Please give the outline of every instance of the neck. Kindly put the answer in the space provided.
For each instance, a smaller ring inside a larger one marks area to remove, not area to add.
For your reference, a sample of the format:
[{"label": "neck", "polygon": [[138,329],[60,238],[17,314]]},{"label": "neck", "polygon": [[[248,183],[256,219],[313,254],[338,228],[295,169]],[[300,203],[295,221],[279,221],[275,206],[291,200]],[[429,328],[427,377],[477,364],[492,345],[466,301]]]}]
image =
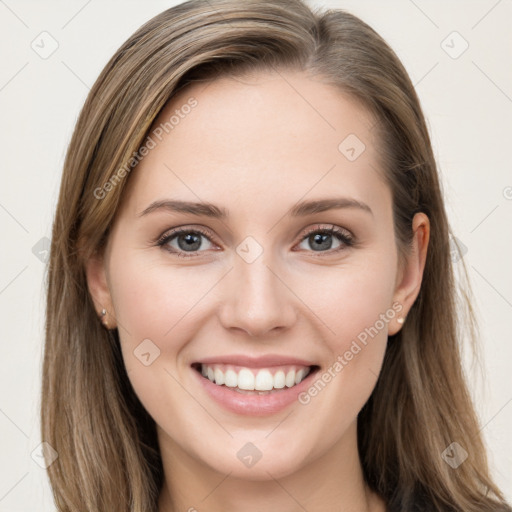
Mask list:
[{"label": "neck", "polygon": [[319,457],[308,464],[302,466],[295,472],[275,478],[269,470],[267,480],[252,480],[233,477],[230,473],[222,474],[186,453],[167,436],[159,431],[159,440],[161,448],[165,479],[159,499],[159,512],[176,512],[180,511],[197,512],[204,510],[211,512],[221,512],[239,510],[246,512],[257,512],[263,510],[279,510],[283,512],[324,512],[329,509],[339,512],[385,512],[384,502],[368,488],[364,480],[357,448],[356,422],[354,423],[339,444],[329,449]]}]

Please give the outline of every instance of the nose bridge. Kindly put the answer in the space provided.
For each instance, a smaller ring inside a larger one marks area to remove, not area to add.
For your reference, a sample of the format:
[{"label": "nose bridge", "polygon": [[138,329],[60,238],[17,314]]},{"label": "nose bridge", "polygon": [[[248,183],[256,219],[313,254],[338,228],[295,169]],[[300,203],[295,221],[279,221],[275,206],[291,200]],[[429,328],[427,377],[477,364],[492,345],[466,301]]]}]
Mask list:
[{"label": "nose bridge", "polygon": [[246,240],[239,245],[234,260],[233,269],[229,276],[232,286],[227,287],[230,291],[223,303],[221,319],[226,328],[239,328],[254,336],[263,335],[271,331],[291,326],[295,319],[295,310],[293,302],[293,296],[282,281],[277,269],[278,265],[271,259],[271,251],[263,251],[263,247],[259,250],[253,240]]}]

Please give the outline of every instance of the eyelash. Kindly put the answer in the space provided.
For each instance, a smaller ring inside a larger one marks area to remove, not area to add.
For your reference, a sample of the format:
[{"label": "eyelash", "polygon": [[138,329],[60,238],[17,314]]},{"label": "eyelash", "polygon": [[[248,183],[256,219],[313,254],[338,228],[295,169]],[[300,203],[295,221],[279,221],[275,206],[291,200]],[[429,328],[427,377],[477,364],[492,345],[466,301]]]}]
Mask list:
[{"label": "eyelash", "polygon": [[[167,232],[156,241],[157,245],[175,256],[187,258],[200,256],[203,251],[190,252],[171,250],[165,247],[171,240],[182,234],[190,234],[190,233],[202,235],[212,243],[211,234],[199,228],[189,229],[191,228],[177,228],[177,229]],[[347,231],[333,226],[329,228],[320,228],[317,226],[306,231],[300,240],[299,244],[309,237],[313,234],[327,234],[332,236],[336,236],[343,245],[338,248],[325,251],[317,251],[317,255],[336,253],[347,248],[355,245],[355,240]],[[314,253],[316,251],[307,251]]]}]

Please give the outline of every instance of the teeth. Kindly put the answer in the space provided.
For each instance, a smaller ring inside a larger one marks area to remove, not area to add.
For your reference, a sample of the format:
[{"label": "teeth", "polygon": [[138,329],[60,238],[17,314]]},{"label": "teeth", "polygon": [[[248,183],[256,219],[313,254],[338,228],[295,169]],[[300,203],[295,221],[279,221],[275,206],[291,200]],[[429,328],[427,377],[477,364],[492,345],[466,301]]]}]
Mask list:
[{"label": "teeth", "polygon": [[[237,387],[238,383],[238,377],[236,373],[232,370],[227,370],[224,377],[224,384],[228,387]],[[210,381],[211,379],[213,383],[213,381],[211,378]]]},{"label": "teeth", "polygon": [[280,370],[274,375],[274,388],[279,389],[281,389],[285,387],[286,377],[284,371]]},{"label": "teeth", "polygon": [[292,387],[295,383],[295,372],[291,371],[289,371],[286,375],[285,381],[285,385],[288,387]]},{"label": "teeth", "polygon": [[222,371],[220,369],[216,368],[214,371],[214,379],[216,383],[220,385],[224,384],[224,375]]},{"label": "teeth", "polygon": [[250,370],[243,368],[238,374],[238,388],[245,390],[255,390],[255,379],[253,374]]},{"label": "teeth", "polygon": [[241,368],[237,371],[232,367],[224,365],[209,365],[201,364],[201,374],[217,385],[224,385],[231,388],[236,388],[238,392],[258,391],[262,394],[267,394],[272,391],[281,389],[285,387],[289,388],[300,383],[310,373],[310,368],[298,367],[289,367],[286,369],[280,369],[273,374],[270,369],[265,368],[257,370],[246,368]]},{"label": "teeth", "polygon": [[264,391],[271,390],[274,386],[274,382],[273,377],[269,370],[264,370],[259,371],[256,376],[255,380],[255,384],[253,389]]}]

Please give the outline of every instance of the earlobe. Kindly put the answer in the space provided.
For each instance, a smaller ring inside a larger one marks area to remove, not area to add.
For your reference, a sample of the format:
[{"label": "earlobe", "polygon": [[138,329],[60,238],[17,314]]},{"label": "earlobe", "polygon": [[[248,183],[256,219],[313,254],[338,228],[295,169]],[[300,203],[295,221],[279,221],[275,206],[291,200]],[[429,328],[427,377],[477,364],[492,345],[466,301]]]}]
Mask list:
[{"label": "earlobe", "polygon": [[86,262],[85,267],[86,276],[89,292],[93,301],[100,322],[108,329],[112,329],[116,327],[116,323],[115,319],[110,291],[108,284],[103,255],[95,254]]},{"label": "earlobe", "polygon": [[429,220],[426,214],[420,212],[414,216],[412,224],[413,235],[412,244],[409,252],[406,257],[397,281],[393,300],[399,302],[402,306],[402,310],[395,320],[390,326],[388,334],[393,335],[397,333],[404,323],[408,312],[414,303],[420,291],[426,259],[430,234],[430,225]]}]

